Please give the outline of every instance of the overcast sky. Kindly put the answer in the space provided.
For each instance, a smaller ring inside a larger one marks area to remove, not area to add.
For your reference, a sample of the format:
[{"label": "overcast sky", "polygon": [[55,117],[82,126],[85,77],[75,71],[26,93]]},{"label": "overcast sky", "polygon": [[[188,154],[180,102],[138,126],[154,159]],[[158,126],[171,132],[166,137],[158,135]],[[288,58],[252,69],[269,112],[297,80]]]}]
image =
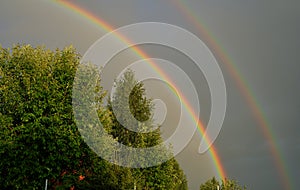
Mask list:
[{"label": "overcast sky", "polygon": [[[295,190],[300,184],[300,135],[299,121],[300,107],[300,91],[299,87],[300,77],[300,60],[299,56],[300,44],[300,1],[294,0],[281,1],[277,0],[267,0],[239,1],[235,0],[221,1],[213,0],[207,1],[187,0],[183,2],[188,8],[190,13],[200,20],[210,34],[229,58],[245,81],[249,89],[262,112],[276,141],[277,149],[282,156],[289,177],[289,181]],[[223,127],[215,143],[223,165],[230,179],[235,179],[250,189],[283,189],[281,178],[270,149],[272,142],[268,141],[251,108],[230,74],[223,63],[219,60],[219,65],[224,75],[227,91],[227,110]],[[5,0],[0,2],[0,42],[5,48],[17,43],[28,43],[34,46],[43,45],[52,49],[64,47],[71,44],[83,55],[96,40],[105,34],[105,32],[79,15],[50,1],[27,0],[27,1]],[[154,21],[168,23],[182,27],[197,35],[201,39],[203,37],[195,24],[188,19],[184,15],[172,0],[161,1],[133,0],[111,1],[97,0],[82,1],[76,0],[75,3],[96,15],[116,28],[138,22]],[[216,174],[214,166],[208,154],[197,155],[197,151],[201,136],[195,135],[187,148],[176,157],[188,178],[190,189],[198,189],[200,184]],[[192,67],[187,66],[182,68],[196,84],[197,90],[202,93],[200,98],[202,118],[205,124],[209,117],[209,91],[203,75]],[[152,46],[144,46],[143,48],[149,55],[166,59],[180,66],[183,62],[188,65],[189,60],[178,52],[166,47]],[[176,110],[166,117],[168,125],[172,125],[172,114],[176,117]],[[121,61],[122,54],[118,56],[115,61]]]}]

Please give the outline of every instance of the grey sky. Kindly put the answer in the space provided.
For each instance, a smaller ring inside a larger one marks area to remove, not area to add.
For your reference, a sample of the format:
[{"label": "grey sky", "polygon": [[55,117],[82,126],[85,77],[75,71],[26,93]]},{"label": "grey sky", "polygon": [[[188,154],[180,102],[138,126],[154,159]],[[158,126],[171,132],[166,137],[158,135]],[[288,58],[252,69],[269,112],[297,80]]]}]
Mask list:
[{"label": "grey sky", "polygon": [[[299,178],[300,174],[300,141],[299,134],[300,92],[299,88],[300,76],[300,60],[299,56],[300,42],[299,36],[300,32],[300,1],[294,0],[281,1],[277,0],[232,1],[219,1],[215,0],[207,1],[188,0],[184,2],[193,14],[200,19],[243,77],[263,112],[280,150],[284,158],[288,173],[295,190],[300,184]],[[270,146],[244,97],[231,77],[223,63],[219,63],[225,78],[228,100],[226,116],[223,127],[215,143],[217,149],[229,178],[235,179],[252,189],[282,189],[281,182],[270,150]],[[10,47],[16,43],[29,43],[35,46],[40,44],[52,49],[59,48],[72,44],[82,55],[92,43],[104,34],[104,31],[90,23],[85,19],[49,1],[17,1],[5,0],[0,2],[0,43],[5,47]],[[114,0],[108,1],[100,0],[80,1],[76,0],[77,4],[92,12],[115,27],[146,21],[164,22],[180,26],[192,32],[202,38],[201,34],[193,24],[189,22],[170,0],[165,1],[129,0],[118,1]],[[208,155],[200,155],[196,153],[200,140],[199,135],[195,135],[190,144],[177,158],[187,175],[190,189],[198,189],[200,184],[215,174],[214,167]],[[202,118],[206,123],[209,116],[209,108],[210,104],[208,88],[202,74],[190,66],[183,68],[191,77],[199,91],[204,95],[200,98]],[[170,60],[179,65],[183,62],[187,64],[189,60],[175,51],[161,47],[145,47],[143,49],[151,55]]]}]

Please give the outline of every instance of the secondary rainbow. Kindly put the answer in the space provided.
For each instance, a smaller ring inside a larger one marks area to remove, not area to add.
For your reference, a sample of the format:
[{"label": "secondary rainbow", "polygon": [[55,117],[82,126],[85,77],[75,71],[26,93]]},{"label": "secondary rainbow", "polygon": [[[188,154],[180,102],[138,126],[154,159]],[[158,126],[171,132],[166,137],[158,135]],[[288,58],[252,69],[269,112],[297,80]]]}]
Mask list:
[{"label": "secondary rainbow", "polygon": [[[189,102],[181,92],[172,81],[169,76],[164,73],[154,62],[150,60],[148,62],[155,71],[169,83],[175,90],[173,90],[175,94],[177,94],[181,101],[184,107],[197,126],[199,130],[205,141],[209,142],[209,139],[204,137],[205,129],[197,114],[195,112]],[[90,12],[81,7],[74,3],[64,0],[57,0],[56,3],[87,19],[91,23],[99,27],[106,32],[110,32],[115,29],[109,24],[102,19],[101,19]],[[216,171],[221,179],[224,180],[226,179],[226,173],[216,149],[213,145],[212,145],[208,152],[210,155],[216,168]],[[134,51],[137,55],[143,59],[149,58],[149,56],[139,48],[136,46],[132,46],[132,51]],[[116,38],[117,38],[128,44],[132,44],[129,39],[124,36],[120,34],[116,33]]]},{"label": "secondary rainbow", "polygon": [[270,144],[270,151],[273,157],[276,168],[280,176],[280,179],[284,189],[293,189],[293,187],[288,174],[287,169],[285,165],[283,155],[280,151],[280,149],[275,140],[275,135],[272,131],[270,126],[263,112],[250,89],[249,86],[238,70],[238,68],[234,65],[232,60],[223,52],[225,52],[215,38],[210,34],[208,30],[203,23],[194,13],[184,2],[183,0],[176,1],[172,1],[181,14],[191,23],[197,29],[201,36],[212,51],[221,61],[225,66],[230,75],[236,83],[237,86],[245,99],[253,114],[264,136]]}]

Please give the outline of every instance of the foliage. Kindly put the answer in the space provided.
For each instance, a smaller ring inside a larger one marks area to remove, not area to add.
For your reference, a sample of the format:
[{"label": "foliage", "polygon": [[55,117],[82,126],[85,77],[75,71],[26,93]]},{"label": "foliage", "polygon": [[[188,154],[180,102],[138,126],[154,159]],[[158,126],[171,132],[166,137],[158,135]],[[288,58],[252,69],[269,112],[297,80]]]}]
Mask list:
[{"label": "foliage", "polygon": [[[119,123],[112,111],[111,105],[107,108],[103,106],[104,91],[100,85],[100,77],[96,74],[98,70],[91,64],[79,64],[80,57],[71,46],[61,50],[51,51],[41,47],[34,48],[29,45],[17,45],[10,49],[0,48],[0,175],[0,189],[43,189],[47,178],[49,189],[132,189],[135,185],[136,189],[188,189],[185,177],[177,162],[174,158],[158,166],[142,169],[131,169],[112,164],[99,157],[94,152],[105,151],[112,148],[111,140],[114,138],[125,145],[136,147],[147,147],[156,145],[162,142],[158,129],[148,133],[136,133],[128,130]],[[151,101],[145,97],[145,90],[142,83],[136,83],[133,72],[127,72],[123,81],[119,81],[115,96],[113,100],[119,108],[124,111],[121,103],[124,99],[124,91],[130,92],[130,110],[139,121],[145,121],[142,125],[135,121],[124,121],[128,124],[146,130],[153,126],[151,116],[153,107]],[[104,128],[111,135],[98,139],[102,132],[97,124],[98,118]],[[90,147],[84,142],[88,140],[104,145],[99,149],[97,145]],[[89,113],[96,109],[96,117],[90,118]],[[81,122],[78,123],[75,117],[79,117]],[[73,88],[78,88],[75,94]],[[92,87],[94,91],[88,91]]]},{"label": "foliage", "polygon": [[226,179],[221,182],[217,181],[215,177],[213,177],[213,178],[209,180],[203,184],[200,185],[200,190],[232,190],[243,190],[247,188],[239,185],[236,181],[232,180],[230,180]]},{"label": "foliage", "polygon": [[[107,180],[109,174],[108,164],[96,156],[83,141],[74,122],[72,107],[72,89],[74,76],[80,59],[79,55],[70,47],[53,52],[40,47],[34,48],[29,45],[22,46],[17,45],[10,49],[0,48],[0,123],[1,127],[0,134],[0,155],[1,159],[0,164],[0,189],[10,188],[19,189],[40,189],[44,187],[45,180],[48,179],[51,187],[62,185],[66,188],[80,182],[80,176],[85,176],[87,181],[93,177],[99,179]],[[99,96],[102,97],[101,92]]]},{"label": "foliage", "polygon": [[[111,129],[111,133],[119,142],[128,146],[144,148],[154,146],[162,142],[159,129],[153,130],[147,133],[135,132],[126,128],[129,126],[136,131],[138,129],[143,132],[155,128],[152,119],[153,105],[151,100],[146,97],[145,91],[143,83],[138,83],[135,79],[133,71],[129,70],[124,73],[123,78],[122,78],[116,82],[116,89],[111,102],[109,108],[113,114],[113,128]],[[127,175],[133,176],[133,181],[129,182],[138,189],[187,189],[187,185],[185,177],[176,160],[173,157],[172,159],[159,165],[148,168],[138,168],[129,170]],[[162,154],[170,153],[166,146],[165,149],[160,152],[154,152],[153,155],[147,155],[149,158],[154,159]],[[122,159],[126,159],[126,155],[119,155]],[[125,103],[128,102],[129,106]]]}]

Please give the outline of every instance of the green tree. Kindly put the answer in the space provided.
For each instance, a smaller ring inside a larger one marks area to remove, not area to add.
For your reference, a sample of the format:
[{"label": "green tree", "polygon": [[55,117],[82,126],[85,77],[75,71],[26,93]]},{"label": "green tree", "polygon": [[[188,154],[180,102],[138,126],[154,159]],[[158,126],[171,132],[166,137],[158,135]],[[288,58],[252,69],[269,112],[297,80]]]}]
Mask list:
[{"label": "green tree", "polygon": [[[48,179],[51,187],[60,187],[64,189],[74,186],[78,187],[97,182],[98,187],[106,187],[106,189],[116,189],[114,182],[115,178],[111,171],[112,166],[105,161],[99,158],[84,142],[79,133],[74,121],[72,106],[72,88],[76,69],[79,64],[80,57],[71,46],[62,50],[51,51],[40,47],[34,48],[29,45],[16,45],[11,49],[7,49],[0,47],[0,128],[0,189],[42,189],[45,184],[45,180]],[[100,119],[107,126],[111,125],[111,120],[108,119],[109,112],[104,110],[99,106],[98,112]],[[100,105],[104,94],[102,89],[99,85],[95,92],[98,92],[98,104]]]},{"label": "green tree", "polygon": [[[125,146],[139,147],[141,148],[154,146],[160,144],[162,140],[159,129],[154,130],[147,132],[151,129],[155,127],[152,119],[153,105],[151,100],[146,97],[144,85],[136,81],[133,71],[129,70],[124,73],[122,78],[115,83],[116,89],[112,98],[112,102],[109,104],[109,108],[113,114],[113,125],[111,131],[112,136]],[[133,177],[131,181],[129,181],[129,186],[139,189],[187,189],[187,185],[185,177],[176,160],[173,158],[168,161],[157,166],[146,168],[141,168],[131,169],[127,171],[127,175]],[[166,148],[160,152],[153,153],[153,155],[149,155],[149,158],[163,154],[168,154],[171,152]],[[126,128],[129,126],[132,129],[136,131],[138,128],[141,132],[135,132]],[[126,159],[127,155],[119,155],[122,159]],[[147,133],[141,133],[146,131]]]},{"label": "green tree", "polygon": [[209,180],[203,184],[200,185],[200,190],[243,190],[247,188],[239,185],[236,181],[232,180],[225,179],[220,183],[214,176],[213,178]]}]

